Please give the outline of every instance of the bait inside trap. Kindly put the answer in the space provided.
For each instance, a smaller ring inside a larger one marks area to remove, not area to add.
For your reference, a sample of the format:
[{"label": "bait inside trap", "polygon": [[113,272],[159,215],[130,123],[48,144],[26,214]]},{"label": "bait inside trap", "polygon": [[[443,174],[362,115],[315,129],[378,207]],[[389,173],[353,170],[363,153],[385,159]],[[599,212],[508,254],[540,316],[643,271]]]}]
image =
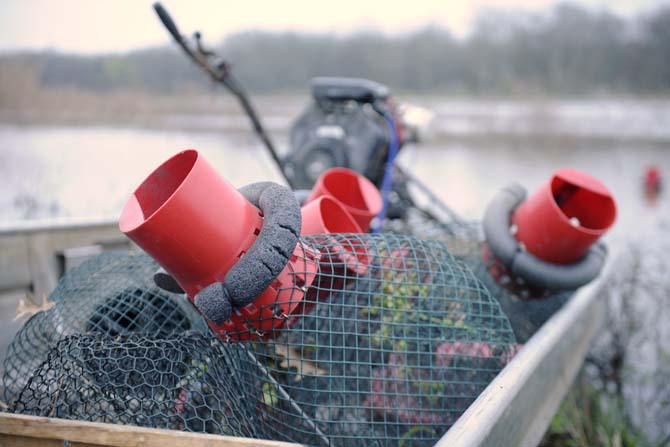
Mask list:
[{"label": "bait inside trap", "polygon": [[[420,241],[405,235],[332,235],[330,243],[307,238],[303,241],[326,253],[338,251],[344,239],[353,239],[366,248],[368,263],[364,274],[352,274],[345,264],[325,265],[333,272],[322,276],[303,308],[277,337],[256,345],[256,358],[277,381],[275,385],[258,375],[268,393],[263,394],[263,428],[274,438],[297,441],[311,445],[324,445],[326,439],[333,445],[433,445],[514,355],[516,344],[509,323],[497,304],[465,265],[452,256],[442,243]],[[297,405],[308,417],[298,417],[293,404]],[[284,390],[291,399],[287,399],[277,390]]]}]

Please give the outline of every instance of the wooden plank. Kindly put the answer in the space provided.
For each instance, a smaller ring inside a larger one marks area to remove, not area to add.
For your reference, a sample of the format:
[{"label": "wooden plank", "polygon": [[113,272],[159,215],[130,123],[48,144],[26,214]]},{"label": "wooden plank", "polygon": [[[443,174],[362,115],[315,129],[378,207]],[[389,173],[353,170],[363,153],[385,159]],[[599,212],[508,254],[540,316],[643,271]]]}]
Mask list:
[{"label": "wooden plank", "polygon": [[0,236],[0,290],[28,287],[31,282],[31,274],[28,259],[28,240],[27,236],[19,234],[14,234],[6,236]]},{"label": "wooden plank", "polygon": [[47,233],[38,233],[30,236],[28,241],[29,261],[32,279],[33,293],[39,303],[44,297],[48,296],[58,283],[58,264],[54,249],[54,245],[58,245],[54,235]]},{"label": "wooden plank", "polygon": [[0,434],[0,446],[7,447],[63,447],[63,442],[56,440],[51,440],[39,439],[21,436],[2,434]]},{"label": "wooden plank", "polygon": [[436,447],[471,446],[506,446],[513,447],[538,445],[582,363],[592,339],[604,321],[606,303],[602,291],[609,277],[614,262],[610,261],[606,269],[597,280],[584,287],[534,335],[514,359],[488,386],[436,445]]},{"label": "wooden plank", "polygon": [[[4,413],[0,413],[0,434],[31,438],[41,440],[59,440],[62,446],[62,441],[69,441],[74,447],[79,443],[90,444],[108,447],[165,447],[169,446],[184,447],[296,447],[300,445],[275,441],[242,438],[157,429],[120,425],[86,422]],[[29,446],[51,445],[38,443]]]},{"label": "wooden plank", "polygon": [[84,228],[115,227],[119,224],[116,219],[105,218],[95,219],[67,218],[46,218],[44,219],[35,219],[0,224],[0,237],[5,235],[14,234],[24,234],[48,231],[52,232],[62,230],[75,230]]},{"label": "wooden plank", "polygon": [[[0,434],[0,446],[5,447],[64,447],[64,440],[48,439],[42,439],[24,436]],[[67,447],[102,447],[102,446],[93,444],[83,443],[71,443]]]},{"label": "wooden plank", "polygon": [[91,245],[96,245],[102,240],[108,245],[112,245],[116,248],[122,245],[129,246],[128,240],[120,233],[116,224],[112,225],[98,226],[88,228],[81,227],[48,229],[26,233],[29,259],[33,290],[36,297],[41,298],[50,293],[57,284],[61,270],[56,254],[70,248]]}]

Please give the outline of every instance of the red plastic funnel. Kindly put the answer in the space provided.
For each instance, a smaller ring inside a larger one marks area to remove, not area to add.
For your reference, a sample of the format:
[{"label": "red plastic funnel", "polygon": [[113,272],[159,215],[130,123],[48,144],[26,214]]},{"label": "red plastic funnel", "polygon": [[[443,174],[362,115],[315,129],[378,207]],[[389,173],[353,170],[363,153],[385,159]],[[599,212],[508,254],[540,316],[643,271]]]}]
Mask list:
[{"label": "red plastic funnel", "polygon": [[[302,220],[301,235],[356,233],[362,233],[360,226],[353,218],[340,202],[331,196],[324,195],[304,205],[301,210]],[[369,259],[366,248],[359,238],[353,237],[337,242],[333,239],[326,237],[323,242],[333,250],[329,253],[336,262],[342,262],[352,273],[363,274],[368,270]]]},{"label": "red plastic funnel", "polygon": [[538,190],[516,209],[511,221],[517,226],[516,239],[523,243],[529,252],[546,261],[561,264],[572,263],[582,258],[592,244],[608,230],[616,219],[616,204],[611,193],[603,183],[591,176],[575,169],[566,168],[558,171]]},{"label": "red plastic funnel", "polygon": [[144,180],[125,205],[118,225],[122,231],[161,264],[177,281],[190,297],[208,285],[222,280],[225,274],[236,261],[253,243],[262,226],[263,220],[258,209],[251,204],[230,184],[218,175],[214,169],[194,150],[187,150],[174,156],[160,166]]},{"label": "red plastic funnel", "polygon": [[[222,281],[228,271],[253,244],[263,225],[263,219],[259,210],[250,203],[229,183],[218,174],[196,150],[187,150],[177,154],[161,165],[144,180],[125,205],[119,223],[120,230],[155,259],[167,272],[175,278],[191,299],[201,290],[212,283]],[[312,284],[316,270],[316,265],[293,267],[290,262],[272,286],[266,290],[255,302],[233,315],[230,321],[218,327],[210,323],[216,332],[237,333],[248,333],[250,325],[260,334],[267,329],[264,320],[272,320],[273,327],[277,326],[275,311],[278,306],[287,316],[304,296],[303,286]],[[295,259],[307,259],[302,249],[296,248]],[[292,297],[282,301],[284,290]],[[292,270],[300,272],[294,283]],[[237,339],[245,339],[246,335],[240,335]]]},{"label": "red plastic funnel", "polygon": [[303,206],[301,210],[302,220],[301,235],[309,235],[331,233],[361,233],[362,231],[359,225],[339,201],[330,196],[322,196],[317,199],[310,202]]},{"label": "red plastic funnel", "polygon": [[330,195],[340,202],[356,221],[364,233],[369,230],[372,219],[380,213],[383,205],[381,195],[373,183],[363,176],[352,170],[344,168],[331,168],[322,173],[318,179],[305,203],[308,203],[324,195]]}]

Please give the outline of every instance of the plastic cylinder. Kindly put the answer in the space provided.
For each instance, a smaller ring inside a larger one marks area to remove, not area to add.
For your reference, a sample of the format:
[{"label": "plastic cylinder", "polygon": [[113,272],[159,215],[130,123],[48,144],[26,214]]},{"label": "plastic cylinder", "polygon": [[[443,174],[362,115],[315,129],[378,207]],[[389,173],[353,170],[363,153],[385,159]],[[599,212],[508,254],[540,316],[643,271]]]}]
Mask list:
[{"label": "plastic cylinder", "polygon": [[371,220],[380,213],[383,205],[381,196],[378,190],[372,182],[355,171],[345,168],[331,168],[322,173],[315,184],[310,195],[305,202],[308,203],[324,195],[330,195],[340,202],[358,224],[363,232],[369,231]]},{"label": "plastic cylinder", "polygon": [[233,186],[220,176],[196,150],[186,150],[170,158],[150,174],[135,191],[126,204],[122,212],[119,225],[121,231],[155,259],[179,283],[189,296],[193,296],[207,285],[223,280],[225,274],[236,261],[253,243],[262,226],[263,220],[259,210],[247,201]]},{"label": "plastic cylinder", "polygon": [[545,261],[560,264],[568,264],[579,260],[585,255],[590,246],[608,230],[616,219],[616,206],[613,196],[604,184],[597,179],[576,169],[567,168],[556,171],[549,180],[515,210],[512,217],[512,222],[516,227],[515,238],[524,245],[527,251]]},{"label": "plastic cylinder", "polygon": [[[353,218],[340,202],[331,196],[324,195],[308,203],[301,208],[302,224],[301,235],[317,235],[362,233],[360,226]],[[332,250],[330,254],[333,261],[342,263],[350,272],[358,274],[366,274],[370,260],[367,249],[360,238],[352,235],[351,237],[331,238],[326,236],[322,241],[326,246],[330,246]]]},{"label": "plastic cylinder", "polygon": [[322,196],[310,202],[301,208],[302,222],[301,235],[309,235],[331,233],[361,233],[362,231],[359,225],[339,201],[330,196]]}]

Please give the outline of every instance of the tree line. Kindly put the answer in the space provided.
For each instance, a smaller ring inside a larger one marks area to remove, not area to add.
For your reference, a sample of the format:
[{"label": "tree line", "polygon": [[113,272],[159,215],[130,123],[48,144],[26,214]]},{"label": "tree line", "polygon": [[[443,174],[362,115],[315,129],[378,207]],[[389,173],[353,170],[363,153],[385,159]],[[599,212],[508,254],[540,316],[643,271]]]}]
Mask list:
[{"label": "tree line", "polygon": [[[445,28],[432,26],[410,33],[390,35],[373,32],[364,32],[343,36],[286,32],[249,31],[232,35],[217,47],[231,64],[238,78],[252,91],[304,90],[310,78],[319,75],[364,77],[384,83],[396,90],[419,92],[432,91],[474,94],[508,94],[542,92],[561,94],[577,94],[599,92],[670,93],[670,5],[625,20],[609,12],[589,10],[572,4],[561,4],[548,11],[537,13],[489,10],[479,14],[468,37],[457,39]],[[75,88],[97,91],[124,89],[170,94],[206,90],[210,84],[207,78],[181,54],[174,44],[120,54],[92,56],[71,55],[54,52],[10,54],[0,56],[0,80],[3,68],[31,69],[41,86]]]}]

